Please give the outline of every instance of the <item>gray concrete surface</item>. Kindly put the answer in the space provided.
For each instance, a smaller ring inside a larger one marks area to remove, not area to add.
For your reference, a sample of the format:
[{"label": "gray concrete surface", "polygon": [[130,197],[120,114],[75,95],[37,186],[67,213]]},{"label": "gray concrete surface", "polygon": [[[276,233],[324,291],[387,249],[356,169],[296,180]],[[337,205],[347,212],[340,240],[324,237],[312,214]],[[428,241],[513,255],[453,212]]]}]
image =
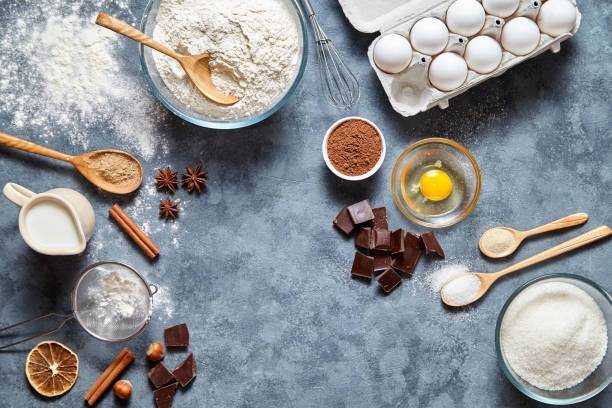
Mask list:
[{"label": "gray concrete surface", "polygon": [[[148,157],[104,123],[74,123],[75,128],[90,136],[89,149],[113,147],[128,150],[142,157],[146,186],[132,196],[118,197],[97,190],[67,165],[0,147],[0,181],[15,181],[37,192],[56,187],[72,187],[84,193],[94,205],[98,222],[94,236],[83,256],[47,257],[31,251],[18,235],[18,208],[1,198],[0,327],[50,311],[69,312],[73,280],[87,265],[103,260],[124,261],[160,286],[151,323],[140,336],[126,344],[104,344],[87,335],[74,321],[49,339],[61,340],[79,354],[81,365],[78,381],[69,393],[52,401],[40,397],[31,389],[22,371],[27,352],[35,341],[0,353],[0,407],[50,406],[71,407],[83,405],[83,394],[124,345],[136,352],[137,359],[123,376],[135,385],[130,402],[122,403],[109,392],[97,406],[153,407],[152,388],[147,379],[146,346],[162,338],[163,327],[186,321],[191,331],[191,347],[198,362],[198,376],[189,389],[177,391],[174,407],[527,407],[540,406],[516,390],[500,371],[494,349],[494,325],[505,299],[524,282],[547,273],[572,272],[611,288],[612,242],[602,242],[504,279],[474,308],[458,313],[447,310],[422,282],[441,263],[423,258],[414,275],[388,296],[382,295],[374,281],[368,284],[349,278],[353,244],[332,228],[331,220],[341,206],[366,198],[388,208],[390,225],[420,232],[425,231],[404,218],[393,202],[389,184],[395,158],[412,143],[426,137],[448,137],[461,143],[473,153],[482,170],[482,195],[474,211],[462,223],[436,232],[450,261],[467,264],[477,271],[494,271],[602,224],[610,224],[612,196],[612,83],[611,3],[581,0],[582,28],[556,55],[546,53],[452,100],[449,108],[404,118],[393,112],[364,54],[374,35],[360,34],[349,25],[336,1],[313,0],[321,21],[360,79],[362,96],[357,106],[345,113],[322,104],[313,48],[303,81],[289,102],[276,115],[249,129],[218,131],[196,127],[166,113],[152,117],[153,131],[166,145]],[[321,159],[320,144],[328,125],[348,114],[365,116],[383,129],[387,142],[387,158],[375,178],[359,183],[343,182],[329,173]],[[12,42],[14,19],[24,17],[34,30],[44,21],[44,8],[52,4],[56,12],[92,15],[101,9],[136,24],[143,12],[145,0],[94,2],[3,2],[0,8],[0,53],[24,57]],[[581,210],[591,217],[586,226],[529,240],[511,259],[493,262],[481,257],[476,245],[481,232],[498,223],[526,229]],[[181,190],[173,196],[182,201],[184,210],[176,222],[166,224],[157,217],[157,200],[164,197],[151,187],[155,169],[169,164],[177,169],[202,161],[209,174],[208,188],[199,197]],[[31,123],[18,127],[10,110],[0,111],[0,130],[77,155],[84,148],[60,133],[47,137],[51,129]],[[116,201],[143,226],[161,249],[160,258],[151,263],[106,215]],[[158,113],[165,111],[149,90],[140,71],[136,45],[127,41],[120,42],[120,63]],[[611,407],[610,389],[580,406]],[[173,368],[187,353],[171,352],[164,362]],[[0,90],[0,99],[16,91],[18,85],[12,82]],[[14,334],[33,333],[38,327],[31,326]]]}]

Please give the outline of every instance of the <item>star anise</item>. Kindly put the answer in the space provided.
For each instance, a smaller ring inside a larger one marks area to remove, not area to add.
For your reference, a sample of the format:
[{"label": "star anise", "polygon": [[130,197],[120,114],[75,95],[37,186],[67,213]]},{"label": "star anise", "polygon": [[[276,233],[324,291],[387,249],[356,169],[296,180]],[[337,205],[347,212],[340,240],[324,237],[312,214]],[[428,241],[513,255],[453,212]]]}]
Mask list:
[{"label": "star anise", "polygon": [[162,190],[174,192],[175,190],[175,185],[178,184],[177,176],[178,172],[171,172],[170,167],[166,167],[165,172],[158,168],[159,176],[154,177],[157,182],[157,189]]},{"label": "star anise", "polygon": [[165,217],[166,221],[170,216],[174,220],[179,212],[178,205],[180,201],[171,202],[169,197],[166,197],[165,201],[160,200],[160,206],[159,217]]},{"label": "star anise", "polygon": [[201,193],[203,184],[207,183],[207,179],[205,177],[208,172],[201,172],[202,163],[199,163],[194,169],[188,165],[186,168],[187,172],[182,174],[183,179],[182,181],[183,185],[187,187],[189,193],[195,188]]}]

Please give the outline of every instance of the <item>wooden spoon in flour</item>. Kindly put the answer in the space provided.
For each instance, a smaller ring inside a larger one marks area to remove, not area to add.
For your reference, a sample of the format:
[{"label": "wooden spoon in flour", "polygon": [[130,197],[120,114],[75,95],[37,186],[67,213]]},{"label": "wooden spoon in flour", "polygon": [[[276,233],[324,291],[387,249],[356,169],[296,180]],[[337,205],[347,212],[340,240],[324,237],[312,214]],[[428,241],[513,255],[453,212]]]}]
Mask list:
[{"label": "wooden spoon in flour", "polygon": [[133,192],[141,185],[143,176],[142,166],[136,158],[130,154],[119,150],[109,149],[94,151],[77,156],[68,155],[30,142],[4,133],[0,132],[0,144],[20,150],[37,154],[71,163],[87,180],[103,190],[117,194],[125,194]]},{"label": "wooden spoon in flour", "polygon": [[109,29],[154,49],[178,61],[188,76],[201,93],[210,100],[221,105],[233,105],[241,99],[231,95],[227,95],[220,92],[212,82],[209,64],[210,57],[208,54],[190,55],[185,55],[179,54],[154,40],[150,37],[139,31],[128,24],[112,16],[100,12],[95,23]]}]

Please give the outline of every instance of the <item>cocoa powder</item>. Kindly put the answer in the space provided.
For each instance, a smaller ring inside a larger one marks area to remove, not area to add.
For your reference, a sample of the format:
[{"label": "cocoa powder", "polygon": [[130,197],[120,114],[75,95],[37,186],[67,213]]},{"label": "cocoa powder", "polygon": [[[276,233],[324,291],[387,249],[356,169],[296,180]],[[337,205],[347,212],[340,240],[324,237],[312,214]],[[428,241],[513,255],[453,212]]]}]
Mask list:
[{"label": "cocoa powder", "polygon": [[329,159],[334,168],[344,175],[351,176],[358,176],[366,173],[372,169],[376,164],[380,157],[382,152],[382,140],[376,129],[371,125],[363,120],[355,119],[351,119],[342,123],[333,130],[328,138],[327,147],[327,151]]}]

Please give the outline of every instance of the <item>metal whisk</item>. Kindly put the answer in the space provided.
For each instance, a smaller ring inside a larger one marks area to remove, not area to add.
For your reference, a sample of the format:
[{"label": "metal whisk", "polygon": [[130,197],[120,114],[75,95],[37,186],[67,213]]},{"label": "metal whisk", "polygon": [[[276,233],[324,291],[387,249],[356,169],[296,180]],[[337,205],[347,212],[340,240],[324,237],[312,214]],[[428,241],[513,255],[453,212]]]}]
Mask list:
[{"label": "metal whisk", "polygon": [[346,64],[318,22],[309,0],[301,0],[311,21],[315,41],[317,46],[318,66],[322,86],[327,102],[333,106],[341,108],[349,108],[359,100],[359,85],[355,76]]}]

